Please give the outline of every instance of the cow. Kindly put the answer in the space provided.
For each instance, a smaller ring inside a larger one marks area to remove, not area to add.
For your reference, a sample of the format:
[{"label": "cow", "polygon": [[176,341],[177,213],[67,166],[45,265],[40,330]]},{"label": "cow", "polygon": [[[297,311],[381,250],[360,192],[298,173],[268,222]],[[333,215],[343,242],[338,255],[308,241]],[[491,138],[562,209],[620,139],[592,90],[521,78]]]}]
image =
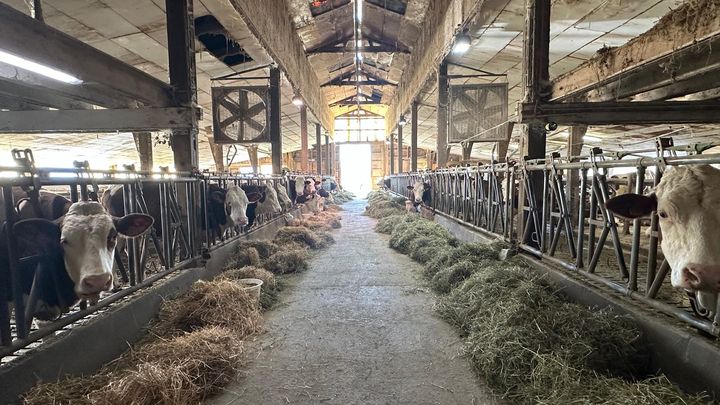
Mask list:
[{"label": "cow", "polygon": [[656,211],[659,218],[659,223],[662,234],[661,245],[663,253],[671,269],[671,282],[674,287],[696,292],[700,306],[712,312],[716,310],[717,294],[720,290],[720,243],[716,235],[720,226],[720,170],[708,165],[699,165],[668,168],[654,192],[648,195],[642,195],[629,193],[612,198],[607,202],[607,208],[617,215],[631,219],[645,217]]},{"label": "cow", "polygon": [[415,208],[417,210],[420,205],[424,205],[429,207],[431,204],[431,185],[428,181],[417,180],[414,185],[407,186],[407,189],[412,192],[411,199]]},{"label": "cow", "polygon": [[[29,295],[35,278],[35,289],[38,294],[38,303],[32,315],[40,320],[54,320],[82,299],[95,303],[99,300],[100,292],[111,290],[113,261],[118,236],[135,237],[142,235],[154,222],[150,216],[142,214],[131,214],[119,218],[109,215],[100,203],[91,201],[71,203],[65,214],[53,221],[43,218],[22,219],[14,224],[12,231],[17,241],[17,257],[30,259],[21,261],[17,272],[23,295]],[[0,242],[0,274],[9,275],[8,239],[7,228],[3,226]],[[37,263],[42,263],[36,280],[34,269]],[[11,300],[11,295],[4,298]]]},{"label": "cow", "polygon": [[272,187],[264,185],[254,185],[244,184],[239,187],[249,196],[253,196],[253,201],[247,205],[246,214],[247,220],[246,225],[249,227],[253,226],[256,218],[260,215],[271,214],[281,212],[282,209],[278,200],[276,190]]},{"label": "cow", "polygon": [[265,184],[269,187],[274,187],[278,197],[279,202],[283,209],[288,210],[291,208],[293,203],[288,195],[286,187],[282,183],[278,182],[273,185],[271,181],[267,180]]},{"label": "cow", "polygon": [[221,238],[225,230],[237,226],[249,225],[249,219],[247,213],[249,206],[259,200],[262,196],[258,193],[247,194],[240,186],[234,185],[230,185],[227,190],[222,188],[216,184],[208,184],[207,194],[208,229],[212,231],[215,235]]}]

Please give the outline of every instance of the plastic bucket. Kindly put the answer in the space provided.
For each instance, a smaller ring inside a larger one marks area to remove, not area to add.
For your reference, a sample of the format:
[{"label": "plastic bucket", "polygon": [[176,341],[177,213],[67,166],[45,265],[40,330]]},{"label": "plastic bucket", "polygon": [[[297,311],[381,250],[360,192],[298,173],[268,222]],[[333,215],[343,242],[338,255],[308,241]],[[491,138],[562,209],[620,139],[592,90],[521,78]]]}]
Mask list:
[{"label": "plastic bucket", "polygon": [[238,279],[238,283],[242,285],[244,290],[252,297],[257,301],[259,301],[260,297],[261,288],[263,281],[259,279],[253,278]]}]

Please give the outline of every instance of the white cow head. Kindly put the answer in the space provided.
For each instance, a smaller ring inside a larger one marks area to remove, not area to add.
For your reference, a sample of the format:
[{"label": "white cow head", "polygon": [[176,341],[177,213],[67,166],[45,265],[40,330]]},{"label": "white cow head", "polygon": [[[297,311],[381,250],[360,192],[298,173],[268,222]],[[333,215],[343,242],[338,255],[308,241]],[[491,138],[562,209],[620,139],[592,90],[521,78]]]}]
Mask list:
[{"label": "white cow head", "polygon": [[277,213],[282,211],[282,207],[281,207],[279,202],[277,193],[271,182],[267,181],[264,189],[265,197],[264,201],[258,203],[256,210],[256,215]]},{"label": "white cow head", "polygon": [[32,219],[18,222],[14,228],[16,234],[30,242],[33,237],[38,244],[41,239],[47,241],[51,239],[60,244],[66,271],[75,285],[74,290],[78,297],[95,302],[99,297],[100,292],[109,290],[112,286],[112,275],[114,256],[118,235],[128,237],[137,237],[149,229],[153,223],[153,218],[144,214],[130,214],[119,218],[110,216],[99,202],[73,202],[65,216],[54,222],[40,219]]},{"label": "white cow head", "polygon": [[296,195],[300,195],[304,194],[305,186],[305,178],[302,176],[297,176],[295,179],[295,187]]},{"label": "white cow head", "polygon": [[619,215],[628,218],[637,218],[648,215],[653,211],[657,211],[662,235],[661,245],[663,253],[671,268],[671,282],[674,287],[697,291],[701,307],[715,312],[716,298],[720,285],[720,171],[708,165],[668,168],[654,194],[646,196],[635,194],[625,194],[609,200],[607,205],[610,210]]},{"label": "white cow head", "polygon": [[246,212],[248,205],[258,200],[261,196],[257,195],[248,196],[238,185],[230,185],[227,189],[224,198],[224,205],[229,227],[238,226],[243,226],[248,224],[248,218]]},{"label": "white cow head", "polygon": [[[285,186],[278,182],[273,186],[276,192],[279,200],[282,206],[289,209],[293,205],[287,193],[287,190]],[[271,187],[271,181],[267,181],[268,187]]]},{"label": "white cow head", "polygon": [[412,186],[407,186],[407,189],[413,191],[414,201],[417,204],[423,203],[422,202],[423,193],[431,187],[429,183],[419,180]]}]

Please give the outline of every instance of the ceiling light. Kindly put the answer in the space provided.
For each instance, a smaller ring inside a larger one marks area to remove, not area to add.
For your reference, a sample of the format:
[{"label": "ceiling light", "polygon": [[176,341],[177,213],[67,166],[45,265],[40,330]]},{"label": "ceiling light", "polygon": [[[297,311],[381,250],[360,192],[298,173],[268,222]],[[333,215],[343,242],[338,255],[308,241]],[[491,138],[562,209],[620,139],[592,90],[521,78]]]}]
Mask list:
[{"label": "ceiling light", "polygon": [[47,77],[56,80],[66,83],[77,85],[82,83],[83,81],[71,75],[61,71],[20,57],[0,50],[0,61]]},{"label": "ceiling light", "polygon": [[293,96],[292,101],[292,102],[294,105],[299,107],[304,105],[304,101],[300,95],[298,94],[300,93],[297,93]]},{"label": "ceiling light", "polygon": [[355,0],[357,4],[357,9],[356,14],[357,20],[358,22],[362,22],[363,8],[363,1],[361,0]]},{"label": "ceiling light", "polygon": [[471,38],[467,33],[467,29],[465,29],[456,36],[452,51],[455,54],[461,54],[466,52],[470,48],[471,42]]},{"label": "ceiling light", "polygon": [[398,125],[403,126],[407,124],[407,122],[405,118],[404,114],[401,114],[400,119],[399,117]]}]

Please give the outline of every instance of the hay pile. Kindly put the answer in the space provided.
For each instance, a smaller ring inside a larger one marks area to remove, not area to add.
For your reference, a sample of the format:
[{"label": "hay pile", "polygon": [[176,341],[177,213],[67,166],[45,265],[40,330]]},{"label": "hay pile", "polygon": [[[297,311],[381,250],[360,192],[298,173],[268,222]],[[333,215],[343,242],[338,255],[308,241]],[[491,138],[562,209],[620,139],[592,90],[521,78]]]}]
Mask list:
[{"label": "hay pile", "polygon": [[132,356],[138,362],[135,366],[117,373],[105,387],[88,394],[93,404],[196,404],[201,402],[210,394],[233,379],[239,366],[242,353],[242,343],[233,331],[220,327],[208,327],[177,337],[168,341],[158,341],[139,348]]},{"label": "hay pile", "polygon": [[324,232],[315,232],[308,228],[297,226],[287,226],[280,228],[274,240],[277,245],[298,244],[313,249],[320,249],[326,247],[335,242],[331,234]]},{"label": "hay pile", "polygon": [[254,278],[262,280],[263,284],[260,291],[260,305],[263,310],[269,309],[276,303],[283,288],[282,283],[277,280],[274,274],[269,271],[262,268],[251,266],[247,266],[240,268],[231,268],[224,271],[215,279],[229,280],[233,281],[246,278]]},{"label": "hay pile", "polygon": [[197,281],[189,292],[164,303],[157,323],[152,327],[149,335],[118,359],[89,376],[69,378],[36,386],[25,395],[22,401],[26,404],[99,404],[104,405],[127,404],[158,404],[187,405],[200,403],[208,396],[233,379],[241,362],[243,338],[260,330],[261,320],[257,306],[240,285],[231,281],[221,280],[211,282]]},{"label": "hay pile", "polygon": [[290,248],[290,249],[277,252],[263,263],[264,268],[277,275],[300,272],[307,270],[310,267],[308,261],[310,256],[306,249]]},{"label": "hay pile", "polygon": [[224,327],[234,332],[240,339],[260,331],[262,322],[262,317],[255,302],[239,284],[228,280],[220,280],[209,282],[200,280],[194,283],[190,290],[175,299],[167,301],[161,307],[157,324],[152,328],[158,335],[175,335],[196,330],[210,326],[217,326]]},{"label": "hay pile", "polygon": [[405,197],[398,197],[384,191],[373,191],[368,194],[368,203],[365,210],[364,215],[377,219],[383,218],[388,216],[406,213],[405,208]]},{"label": "hay pile", "polygon": [[353,200],[357,197],[352,193],[348,191],[343,190],[339,190],[333,194],[333,200],[334,200],[336,204],[343,204]]},{"label": "hay pile", "polygon": [[[435,291],[444,294],[437,306],[438,311],[446,320],[459,329],[465,341],[466,354],[484,379],[513,403],[565,404],[626,403],[638,404],[667,403],[699,404],[708,401],[702,397],[683,394],[663,376],[651,376],[648,368],[647,353],[639,330],[632,319],[607,310],[599,310],[568,302],[557,289],[515,255],[517,250],[502,242],[490,244],[460,243],[438,225],[414,215],[394,215],[380,219],[376,227],[377,232],[390,234],[390,246],[426,265],[423,273]],[[375,201],[388,201],[382,197],[373,196]]]}]

